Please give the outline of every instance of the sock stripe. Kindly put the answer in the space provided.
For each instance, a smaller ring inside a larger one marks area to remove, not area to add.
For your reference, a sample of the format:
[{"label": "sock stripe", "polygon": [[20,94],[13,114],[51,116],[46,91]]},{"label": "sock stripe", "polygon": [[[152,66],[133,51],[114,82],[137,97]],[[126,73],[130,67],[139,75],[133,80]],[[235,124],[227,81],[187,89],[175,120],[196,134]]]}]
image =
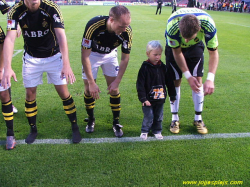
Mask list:
[{"label": "sock stripe", "polygon": [[2,105],[6,106],[12,104],[12,103],[11,99],[10,101],[6,103],[2,103]]},{"label": "sock stripe", "polygon": [[120,104],[114,104],[110,103],[110,106],[113,107],[120,107],[122,105]]},{"label": "sock stripe", "polygon": [[111,98],[120,98],[120,94],[116,95],[110,95]]},{"label": "sock stripe", "polygon": [[26,100],[25,103],[30,104],[30,105],[35,103],[36,101],[37,100],[29,101]]},{"label": "sock stripe", "polygon": [[63,106],[64,110],[68,110],[74,108],[75,108],[75,103],[73,102],[74,103],[69,104],[71,105]]},{"label": "sock stripe", "polygon": [[70,110],[69,111],[65,110],[66,115],[67,114],[71,114],[76,112],[76,108]]},{"label": "sock stripe", "polygon": [[65,99],[62,99],[62,101],[67,101],[73,97],[70,95],[69,96],[69,97]]},{"label": "sock stripe", "polygon": [[35,112],[29,113],[25,113],[26,115],[26,117],[31,117],[36,116],[38,112],[36,110]]}]

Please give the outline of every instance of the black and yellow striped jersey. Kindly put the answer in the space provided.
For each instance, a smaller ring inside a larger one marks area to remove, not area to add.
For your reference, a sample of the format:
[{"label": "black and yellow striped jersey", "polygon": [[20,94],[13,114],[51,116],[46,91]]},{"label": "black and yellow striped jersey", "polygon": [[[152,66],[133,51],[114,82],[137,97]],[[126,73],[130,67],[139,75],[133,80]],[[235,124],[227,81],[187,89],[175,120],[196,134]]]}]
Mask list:
[{"label": "black and yellow striped jersey", "polygon": [[115,35],[117,34],[108,32],[107,27],[107,21],[109,17],[110,16],[98,16],[93,18],[86,24],[85,31],[83,35],[82,44],[81,44],[83,49],[92,49],[93,52],[97,52],[103,54],[107,54],[111,52],[114,49],[121,45],[121,49],[123,53],[128,54],[130,53],[132,44],[132,30],[130,26],[127,27],[126,31],[121,33],[120,35]]},{"label": "black and yellow striped jersey", "polygon": [[4,14],[8,12],[10,8],[10,7],[6,2],[5,0],[0,0],[0,10],[2,14]]},{"label": "black and yellow striped jersey", "polygon": [[24,39],[24,46],[25,52],[34,57],[43,58],[47,57],[52,56],[59,52],[59,47],[54,28],[60,28],[64,29],[64,21],[60,10],[58,5],[53,2],[49,0],[41,0],[41,4],[37,11],[33,12],[30,12],[24,3],[24,0],[21,0],[20,2],[14,5],[8,13],[7,20],[8,18],[7,30],[17,30],[18,22],[22,30],[22,34]]}]

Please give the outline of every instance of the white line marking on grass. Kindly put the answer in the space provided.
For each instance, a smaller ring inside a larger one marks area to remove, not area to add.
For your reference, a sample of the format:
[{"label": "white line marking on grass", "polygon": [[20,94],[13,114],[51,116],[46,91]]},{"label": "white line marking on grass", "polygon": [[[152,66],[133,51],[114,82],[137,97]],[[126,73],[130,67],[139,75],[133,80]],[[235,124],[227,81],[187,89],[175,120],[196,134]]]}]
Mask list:
[{"label": "white line marking on grass", "polygon": [[13,54],[13,58],[14,57],[18,54],[22,52],[24,50],[13,50],[16,52]]},{"label": "white line marking on grass", "polygon": [[230,24],[239,26],[246,27],[250,27],[249,25],[243,25],[232,23],[227,23]]},{"label": "white line marking on grass", "polygon": [[[95,144],[102,143],[111,143],[130,142],[139,142],[158,141],[165,141],[184,140],[194,140],[209,139],[228,138],[241,138],[250,137],[250,133],[215,133],[217,134],[197,135],[178,135],[164,136],[164,140],[157,140],[157,139],[153,137],[149,137],[146,141],[141,139],[140,137],[132,137],[112,138],[83,138],[81,142],[79,143],[84,143],[82,144],[89,143]],[[72,141],[69,139],[36,139],[36,141],[32,144],[72,144]],[[16,141],[17,145],[24,144],[26,144],[24,140],[18,140]],[[0,145],[5,145],[7,141],[0,141]]]}]

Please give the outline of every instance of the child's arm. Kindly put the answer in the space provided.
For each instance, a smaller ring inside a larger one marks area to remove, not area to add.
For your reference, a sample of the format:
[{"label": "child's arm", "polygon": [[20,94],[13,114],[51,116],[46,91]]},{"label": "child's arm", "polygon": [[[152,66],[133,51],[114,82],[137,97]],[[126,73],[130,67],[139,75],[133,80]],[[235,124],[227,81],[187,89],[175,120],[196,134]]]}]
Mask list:
[{"label": "child's arm", "polygon": [[142,104],[147,101],[146,95],[145,84],[145,71],[142,65],[141,68],[139,70],[136,83],[136,87],[138,95],[138,98],[139,100]]}]

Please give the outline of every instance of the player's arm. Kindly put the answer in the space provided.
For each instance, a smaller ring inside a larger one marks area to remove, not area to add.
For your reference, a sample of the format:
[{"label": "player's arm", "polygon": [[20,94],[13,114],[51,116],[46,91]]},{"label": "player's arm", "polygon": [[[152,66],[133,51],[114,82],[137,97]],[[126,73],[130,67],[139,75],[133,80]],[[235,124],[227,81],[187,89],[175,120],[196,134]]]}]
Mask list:
[{"label": "player's arm", "polygon": [[10,88],[11,84],[11,77],[13,77],[15,81],[17,81],[16,76],[13,70],[12,71],[11,63],[14,49],[14,45],[16,37],[16,30],[8,30],[6,36],[4,43],[3,52],[3,58],[4,72],[1,83],[2,87],[6,88],[5,89],[9,86]]},{"label": "player's arm", "polygon": [[95,84],[95,79],[94,81],[93,75],[91,69],[91,65],[89,57],[92,50],[90,49],[83,49],[82,47],[81,54],[81,59],[84,72],[85,73],[89,84]]},{"label": "player's arm", "polygon": [[204,95],[211,95],[214,91],[214,79],[216,71],[218,66],[219,58],[218,50],[217,49],[213,51],[212,50],[208,50],[209,54],[209,70],[207,79],[204,84]]},{"label": "player's arm", "polygon": [[61,28],[55,28],[56,37],[57,37],[61,54],[62,54],[63,67],[61,73],[62,78],[66,77],[66,79],[68,83],[69,79],[71,84],[75,82],[76,79],[74,74],[70,66],[69,56],[68,51],[67,39],[66,38],[65,30]]},{"label": "player's arm", "polygon": [[115,80],[110,84],[108,88],[109,92],[110,93],[117,90],[124,74],[125,72],[129,61],[130,55],[125,53],[122,53],[121,55],[121,59],[119,67],[119,71],[117,76]]},{"label": "player's arm", "polygon": [[91,69],[91,65],[89,57],[92,50],[90,49],[86,49],[82,48],[81,53],[81,59],[84,72],[87,78],[88,84],[89,86],[89,90],[90,94],[94,99],[98,99],[99,97],[100,90],[93,77],[93,75]]},{"label": "player's arm", "polygon": [[0,44],[0,83],[1,83],[3,72],[3,44],[4,43]]},{"label": "player's arm", "polygon": [[192,90],[196,92],[199,92],[199,87],[201,87],[200,83],[199,82],[196,78],[192,76],[187,66],[186,61],[182,52],[181,47],[177,47],[179,48],[172,48],[173,54],[176,62],[179,67],[188,81],[189,84]]},{"label": "player's arm", "polygon": [[151,106],[151,103],[147,100],[146,96],[145,83],[145,74],[147,74],[147,71],[146,73],[144,66],[143,68],[143,64],[142,66],[139,70],[136,83],[136,87],[138,95],[138,98],[139,100],[142,104],[142,106]]}]

